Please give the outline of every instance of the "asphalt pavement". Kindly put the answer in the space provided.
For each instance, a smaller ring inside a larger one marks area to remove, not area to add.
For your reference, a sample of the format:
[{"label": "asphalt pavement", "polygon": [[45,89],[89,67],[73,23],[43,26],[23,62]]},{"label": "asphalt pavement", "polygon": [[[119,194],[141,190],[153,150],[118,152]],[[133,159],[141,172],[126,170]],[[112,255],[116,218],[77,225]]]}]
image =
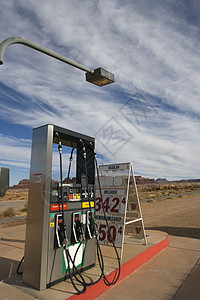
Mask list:
[{"label": "asphalt pavement", "polygon": [[11,207],[15,210],[21,210],[27,202],[26,200],[17,200],[15,201],[4,201],[0,202],[0,212],[2,212],[7,209]]}]

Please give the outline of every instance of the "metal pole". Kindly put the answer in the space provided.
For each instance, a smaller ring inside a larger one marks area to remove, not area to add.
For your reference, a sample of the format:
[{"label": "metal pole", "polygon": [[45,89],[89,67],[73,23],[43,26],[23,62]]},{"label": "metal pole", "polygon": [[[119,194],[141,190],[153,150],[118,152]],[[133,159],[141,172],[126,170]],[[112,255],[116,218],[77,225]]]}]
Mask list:
[{"label": "metal pole", "polygon": [[40,46],[40,45],[29,40],[21,37],[12,37],[5,39],[0,45],[0,65],[4,64],[3,63],[3,59],[5,51],[7,47],[13,44],[22,44],[29,47],[34,49],[47,55],[66,63],[75,67],[79,69],[90,73],[94,73],[94,70],[88,68],[78,63],[59,54],[47,48]]}]

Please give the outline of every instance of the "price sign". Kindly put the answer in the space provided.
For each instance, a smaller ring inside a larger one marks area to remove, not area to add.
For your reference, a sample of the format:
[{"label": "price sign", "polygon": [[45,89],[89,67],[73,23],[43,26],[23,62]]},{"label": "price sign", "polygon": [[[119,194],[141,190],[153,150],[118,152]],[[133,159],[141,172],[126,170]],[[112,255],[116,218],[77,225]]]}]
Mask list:
[{"label": "price sign", "polygon": [[132,163],[123,163],[119,164],[115,164],[98,166],[101,174],[100,178],[101,194],[98,188],[98,179],[96,185],[97,185],[95,206],[96,216],[95,216],[99,234],[99,241],[106,245],[111,245],[113,240],[118,248],[121,248],[121,257],[122,259],[124,237],[125,231],[134,236],[139,235],[143,237],[146,245],[147,243],[140,206],[134,174]]},{"label": "price sign", "polygon": [[[116,245],[121,246],[123,235],[123,233],[124,225],[115,223],[109,223],[109,231],[105,222],[97,222],[98,229],[99,235],[99,241],[103,243],[104,244],[111,244],[113,238],[113,243],[114,241]],[[109,233],[110,230],[110,234]],[[109,235],[111,234],[111,236]]]},{"label": "price sign", "polygon": [[[117,246],[121,246],[123,238],[124,226],[124,216],[126,208],[126,189],[102,189],[103,201],[98,193],[96,199],[95,203],[96,207],[96,217],[99,235],[99,241],[104,244],[110,245],[113,240]],[[103,209],[104,209],[109,226],[109,231],[108,229],[105,220]]]},{"label": "price sign", "polygon": [[124,214],[126,206],[126,196],[109,196],[105,198],[104,198],[102,204],[102,200],[101,197],[97,197],[96,200],[96,213],[98,214],[102,214],[103,212],[103,206],[106,214]]}]

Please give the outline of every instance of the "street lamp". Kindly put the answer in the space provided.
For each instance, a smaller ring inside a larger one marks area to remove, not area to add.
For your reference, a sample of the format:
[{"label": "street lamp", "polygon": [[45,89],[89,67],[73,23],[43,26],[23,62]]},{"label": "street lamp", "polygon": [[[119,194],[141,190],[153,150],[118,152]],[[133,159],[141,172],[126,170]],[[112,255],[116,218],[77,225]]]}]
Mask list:
[{"label": "street lamp", "polygon": [[0,45],[0,65],[4,64],[3,63],[3,59],[5,51],[7,47],[13,44],[22,44],[45,54],[59,60],[75,67],[86,72],[86,81],[87,81],[99,86],[103,86],[114,82],[114,74],[111,73],[107,71],[102,68],[98,68],[94,70],[88,68],[78,63],[59,54],[47,48],[43,47],[38,44],[24,38],[20,37],[12,37],[5,39]]}]

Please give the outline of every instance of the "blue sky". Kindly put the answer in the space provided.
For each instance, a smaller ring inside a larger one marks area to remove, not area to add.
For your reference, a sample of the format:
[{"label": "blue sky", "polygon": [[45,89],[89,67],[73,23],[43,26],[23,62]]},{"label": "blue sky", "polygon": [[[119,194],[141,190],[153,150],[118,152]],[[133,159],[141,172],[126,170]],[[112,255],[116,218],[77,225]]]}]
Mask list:
[{"label": "blue sky", "polygon": [[10,184],[16,184],[20,179],[29,177],[32,129],[39,126],[49,123],[96,137],[96,145],[100,163],[111,163],[132,161],[136,174],[148,177],[164,177],[168,179],[199,178],[200,160],[199,156],[200,142],[200,57],[199,53],[200,45],[200,1],[173,0],[125,1],[109,0],[86,1],[46,0],[42,1],[32,0],[2,0],[0,16],[0,41],[12,36],[21,36],[26,38],[93,69],[100,66],[115,74],[115,83],[100,88],[85,81],[85,74],[81,71],[22,45],[13,45],[7,48],[4,57],[4,63],[0,68],[0,166],[9,167],[11,177]]}]

